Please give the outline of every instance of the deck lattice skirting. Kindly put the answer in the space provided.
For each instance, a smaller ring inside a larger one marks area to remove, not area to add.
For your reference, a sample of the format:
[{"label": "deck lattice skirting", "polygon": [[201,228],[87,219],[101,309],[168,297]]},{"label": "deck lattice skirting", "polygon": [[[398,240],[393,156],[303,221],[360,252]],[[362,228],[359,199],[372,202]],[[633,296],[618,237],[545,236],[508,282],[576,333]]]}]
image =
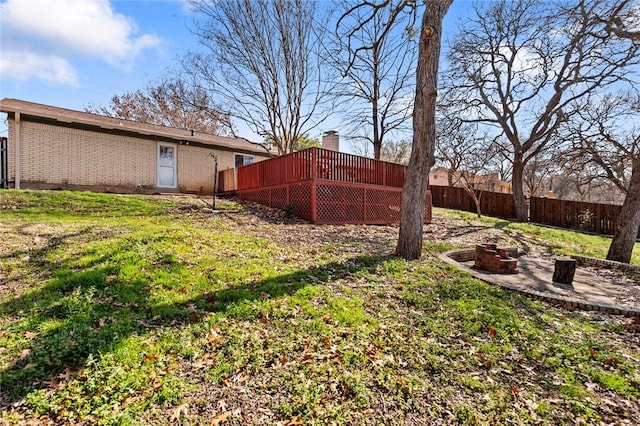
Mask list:
[{"label": "deck lattice skirting", "polygon": [[[305,150],[244,166],[238,168],[235,178],[222,178],[226,191],[230,191],[231,181],[235,179],[233,193],[240,198],[275,208],[283,209],[286,205],[296,216],[317,224],[387,224],[399,222],[402,188],[406,173],[406,166],[317,148]],[[430,223],[432,218],[432,205],[431,192],[427,191],[425,203],[424,223]]]}]

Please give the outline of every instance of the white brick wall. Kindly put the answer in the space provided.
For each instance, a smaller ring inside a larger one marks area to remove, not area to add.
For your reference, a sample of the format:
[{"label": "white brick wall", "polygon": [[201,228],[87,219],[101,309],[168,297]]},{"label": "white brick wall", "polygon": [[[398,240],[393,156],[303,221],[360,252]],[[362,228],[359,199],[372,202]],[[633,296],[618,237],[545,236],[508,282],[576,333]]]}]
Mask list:
[{"label": "white brick wall", "polygon": [[38,182],[52,184],[115,186],[134,186],[140,184],[150,187],[155,186],[155,166],[156,146],[155,142],[130,137],[113,135],[83,130],[61,127],[45,124],[22,121],[21,165],[23,182]]},{"label": "white brick wall", "polygon": [[[22,118],[21,123],[21,182],[24,188],[30,184],[43,186],[92,186],[108,188],[126,187],[135,190],[137,184],[149,189],[156,187],[157,141],[93,131],[77,129],[27,121]],[[207,154],[213,150],[177,144],[177,156],[178,190],[188,192],[212,192],[214,160]],[[15,130],[16,125],[14,120],[9,120],[9,181],[15,181]],[[226,151],[214,151],[218,158],[218,171],[234,167],[234,153]],[[265,159],[254,155],[254,162]]]},{"label": "white brick wall", "polygon": [[[213,158],[208,155],[211,150],[183,145],[178,145],[178,186],[181,191],[199,192],[201,190],[207,193],[212,192],[213,180],[214,162]],[[226,151],[214,151],[218,159],[218,171],[223,170],[234,166],[234,153]]]}]

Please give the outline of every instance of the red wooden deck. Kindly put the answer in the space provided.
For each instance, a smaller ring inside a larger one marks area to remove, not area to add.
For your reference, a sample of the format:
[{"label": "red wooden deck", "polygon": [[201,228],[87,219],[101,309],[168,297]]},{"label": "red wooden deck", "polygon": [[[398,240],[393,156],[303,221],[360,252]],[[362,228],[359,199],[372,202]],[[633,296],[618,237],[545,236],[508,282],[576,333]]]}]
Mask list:
[{"label": "red wooden deck", "polygon": [[[220,171],[219,186],[225,192],[233,191],[239,198],[256,202],[275,208],[282,208],[288,205],[293,206],[294,214],[313,223],[324,224],[386,224],[399,222],[401,196],[406,170],[405,166],[348,154],[316,148],[302,151],[236,168],[237,177],[230,171]],[[431,222],[431,195],[429,190],[426,197],[425,223]]]}]

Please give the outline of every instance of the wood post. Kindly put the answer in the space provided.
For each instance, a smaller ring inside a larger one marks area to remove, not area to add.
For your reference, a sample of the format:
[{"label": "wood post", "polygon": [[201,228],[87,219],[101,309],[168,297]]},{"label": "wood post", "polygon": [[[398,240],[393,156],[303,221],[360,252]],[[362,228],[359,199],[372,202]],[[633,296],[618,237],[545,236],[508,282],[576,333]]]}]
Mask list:
[{"label": "wood post", "polygon": [[574,278],[576,267],[576,260],[568,257],[562,257],[556,259],[555,263],[555,267],[553,277],[553,282],[556,282],[566,284],[571,284]]}]

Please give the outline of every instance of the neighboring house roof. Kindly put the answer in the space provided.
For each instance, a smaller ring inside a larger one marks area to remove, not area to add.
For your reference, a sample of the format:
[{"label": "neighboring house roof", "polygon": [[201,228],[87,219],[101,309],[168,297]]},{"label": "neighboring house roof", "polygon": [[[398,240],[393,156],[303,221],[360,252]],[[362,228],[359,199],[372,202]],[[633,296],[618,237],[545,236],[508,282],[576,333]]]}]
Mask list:
[{"label": "neighboring house roof", "polygon": [[[493,184],[498,185],[510,191],[511,189],[511,183],[500,180],[500,172],[490,172],[486,174],[476,174],[458,170],[452,172],[454,186],[460,183],[461,178],[464,174],[469,181],[475,184]],[[449,174],[450,170],[444,167],[440,166],[430,170],[429,175],[431,179],[435,179],[435,176],[439,173]]]},{"label": "neighboring house roof", "polygon": [[219,136],[195,132],[190,130],[174,128],[126,120],[90,113],[45,105],[16,99],[5,98],[0,101],[0,112],[13,113],[20,113],[23,118],[32,117],[36,119],[53,121],[72,126],[92,127],[111,132],[136,134],[146,137],[156,137],[188,143],[194,146],[217,148],[227,150],[260,154],[268,156],[273,155],[264,146],[244,139]]}]

